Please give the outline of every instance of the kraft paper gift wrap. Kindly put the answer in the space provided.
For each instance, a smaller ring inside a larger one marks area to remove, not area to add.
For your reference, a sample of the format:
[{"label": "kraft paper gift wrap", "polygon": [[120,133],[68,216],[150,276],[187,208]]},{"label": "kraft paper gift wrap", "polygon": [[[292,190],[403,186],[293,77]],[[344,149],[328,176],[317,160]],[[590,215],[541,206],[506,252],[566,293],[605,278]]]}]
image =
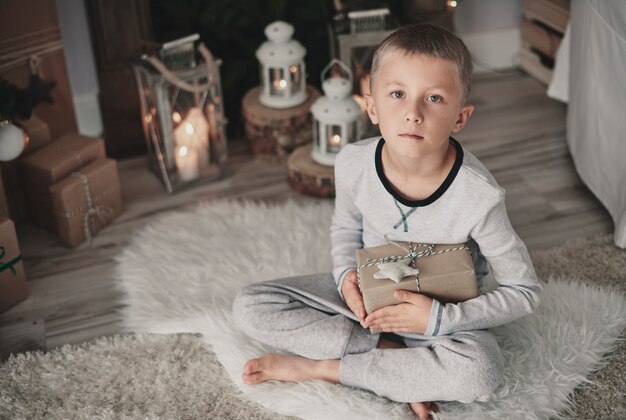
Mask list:
[{"label": "kraft paper gift wrap", "polygon": [[[455,303],[467,300],[478,296],[478,286],[471,255],[465,244],[420,244],[405,242],[392,242],[385,245],[356,250],[357,268],[360,290],[362,294],[365,308],[368,314],[382,307],[401,303],[393,297],[394,290],[401,289],[418,292],[444,303]],[[416,255],[411,265],[419,270],[419,274],[404,277],[397,283],[388,278],[378,279],[373,277],[379,270],[374,260],[387,257],[406,256],[412,252]]]},{"label": "kraft paper gift wrap", "polygon": [[19,124],[28,133],[28,142],[25,146],[24,150],[22,153],[22,157],[29,155],[50,142],[51,138],[50,128],[49,128],[48,124],[33,114],[29,119],[20,122]]},{"label": "kraft paper gift wrap", "polygon": [[64,178],[73,171],[83,167],[96,159],[105,157],[105,147],[103,139],[86,137],[75,133],[69,133],[55,140],[26,157],[20,161],[21,175],[28,198],[30,212],[33,222],[44,228],[53,231],[57,230],[57,221],[54,215],[51,198],[49,192],[50,186]]},{"label": "kraft paper gift wrap", "polygon": [[8,309],[28,297],[28,287],[25,275],[18,242],[13,221],[7,218],[0,218],[0,312]]},{"label": "kraft paper gift wrap", "polygon": [[99,159],[72,173],[62,180],[50,187],[54,213],[58,221],[58,235],[62,243],[71,247],[75,247],[86,240],[90,240],[93,236],[121,213],[123,209],[122,197],[116,160],[106,159]]}]

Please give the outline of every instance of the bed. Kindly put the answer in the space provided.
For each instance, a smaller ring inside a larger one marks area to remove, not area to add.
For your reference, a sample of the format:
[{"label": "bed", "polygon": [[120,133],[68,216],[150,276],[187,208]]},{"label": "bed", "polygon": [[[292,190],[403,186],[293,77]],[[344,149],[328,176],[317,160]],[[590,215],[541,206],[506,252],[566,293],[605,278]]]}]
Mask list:
[{"label": "bed", "polygon": [[547,95],[568,102],[567,129],[567,142],[577,170],[581,178],[608,210],[615,224],[614,242],[618,246],[626,249],[626,0],[571,0],[571,20],[558,53],[552,81]]}]

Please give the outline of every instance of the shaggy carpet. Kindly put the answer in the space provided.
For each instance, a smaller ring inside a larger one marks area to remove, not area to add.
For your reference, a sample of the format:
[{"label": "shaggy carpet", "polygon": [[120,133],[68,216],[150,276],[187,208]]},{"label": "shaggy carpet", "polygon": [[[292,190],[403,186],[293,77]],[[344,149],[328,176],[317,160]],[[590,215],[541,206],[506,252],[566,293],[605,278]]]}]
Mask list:
[{"label": "shaggy carpet", "polygon": [[[246,360],[272,349],[246,337],[234,327],[230,310],[233,297],[244,284],[268,279],[331,270],[328,232],[333,203],[327,201],[304,204],[290,201],[280,204],[223,201],[205,204],[188,211],[166,215],[151,223],[136,235],[118,260],[118,283],[125,296],[124,320],[129,331],[148,332],[198,332],[210,344],[233,381],[249,398],[279,413],[307,418],[408,418],[410,413],[405,405],[392,402],[366,391],[317,381],[294,384],[273,382],[249,387],[240,380],[241,369]],[[556,262],[559,251],[535,258],[538,264],[554,265],[554,270],[537,269],[546,284],[542,305],[535,313],[508,325],[494,329],[508,366],[505,374],[506,382],[490,402],[469,404],[443,403],[438,418],[565,418],[575,415],[572,392],[577,386],[589,382],[588,375],[608,362],[603,356],[616,348],[618,338],[626,325],[626,300],[623,290],[591,282],[605,273],[596,264],[615,265],[603,255],[597,262],[594,254],[576,254],[566,261],[571,267],[561,270]],[[617,263],[623,262],[623,251],[613,250],[619,257]]]},{"label": "shaggy carpet", "polygon": [[197,335],[185,334],[158,335],[142,334],[101,338],[89,343],[78,346],[67,345],[47,353],[33,352],[13,356],[0,366],[0,419],[60,419],[93,419],[108,420],[141,419],[211,419],[272,420],[276,418],[275,413],[269,412],[258,404],[243,398],[211,350]]}]

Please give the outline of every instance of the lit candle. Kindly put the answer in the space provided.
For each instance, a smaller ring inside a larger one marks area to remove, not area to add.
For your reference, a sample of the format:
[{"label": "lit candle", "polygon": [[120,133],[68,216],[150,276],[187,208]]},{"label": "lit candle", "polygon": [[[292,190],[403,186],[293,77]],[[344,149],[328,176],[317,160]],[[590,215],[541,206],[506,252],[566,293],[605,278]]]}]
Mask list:
[{"label": "lit candle", "polygon": [[281,79],[279,80],[275,80],[274,82],[274,86],[276,90],[281,91],[285,89],[287,85],[287,81],[285,79]]},{"label": "lit candle", "polygon": [[199,170],[198,155],[195,150],[184,145],[177,148],[176,159],[176,163],[180,179],[184,181],[189,181],[195,179],[199,176]]},{"label": "lit candle", "polygon": [[[187,112],[185,119],[180,122],[174,131],[175,142],[178,147],[185,146],[190,150],[196,151],[199,167],[207,166],[209,162],[209,132],[210,126],[201,109],[194,107]],[[174,121],[177,119],[176,114],[180,120],[180,114],[174,112],[172,117]]]}]

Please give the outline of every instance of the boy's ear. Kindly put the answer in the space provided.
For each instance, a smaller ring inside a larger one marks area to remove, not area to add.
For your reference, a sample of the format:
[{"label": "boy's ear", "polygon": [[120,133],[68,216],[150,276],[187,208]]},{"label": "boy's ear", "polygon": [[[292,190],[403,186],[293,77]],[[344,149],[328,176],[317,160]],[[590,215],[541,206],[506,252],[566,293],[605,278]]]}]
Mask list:
[{"label": "boy's ear", "polygon": [[468,104],[462,107],[458,115],[457,119],[453,128],[452,132],[456,133],[460,131],[465,125],[474,111],[474,105]]},{"label": "boy's ear", "polygon": [[374,102],[373,98],[371,94],[364,94],[364,95],[366,102],[366,107],[369,117],[373,124],[378,124],[378,119],[376,113]]}]

